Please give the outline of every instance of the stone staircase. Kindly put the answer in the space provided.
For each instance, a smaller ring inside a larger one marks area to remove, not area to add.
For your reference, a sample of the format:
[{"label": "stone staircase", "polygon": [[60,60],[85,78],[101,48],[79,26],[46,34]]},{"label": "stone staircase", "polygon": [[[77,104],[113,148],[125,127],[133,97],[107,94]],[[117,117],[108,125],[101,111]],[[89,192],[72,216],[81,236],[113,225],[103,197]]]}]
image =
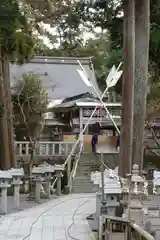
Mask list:
[{"label": "stone staircase", "polygon": [[72,189],[72,192],[75,193],[91,193],[96,192],[96,190],[91,180],[91,172],[94,171],[99,171],[100,167],[100,163],[97,157],[92,153],[83,153],[80,160],[78,165],[76,174]]},{"label": "stone staircase", "polygon": [[[73,193],[89,193],[96,192],[96,188],[95,190],[93,183],[91,181],[91,172],[98,171],[100,170],[101,161],[101,157],[100,154],[93,155],[95,154],[91,153],[93,152],[85,151],[82,155],[79,161],[76,174],[73,185],[72,190]],[[109,152],[103,155],[104,162],[109,168],[114,169],[116,168],[118,164],[119,154],[114,152],[116,150],[112,151],[111,152],[109,148]]]}]

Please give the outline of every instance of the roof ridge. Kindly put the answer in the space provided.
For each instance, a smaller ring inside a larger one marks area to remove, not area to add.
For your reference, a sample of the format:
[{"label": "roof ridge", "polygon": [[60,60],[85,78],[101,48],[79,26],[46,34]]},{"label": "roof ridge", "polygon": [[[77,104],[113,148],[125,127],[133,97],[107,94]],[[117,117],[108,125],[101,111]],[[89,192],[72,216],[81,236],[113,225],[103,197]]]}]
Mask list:
[{"label": "roof ridge", "polygon": [[70,57],[64,56],[65,57],[61,56],[57,57],[59,56],[42,56],[38,55],[33,58],[42,59],[48,59],[46,58],[51,59],[62,59],[66,60],[64,59],[69,60],[80,60],[78,59],[86,60],[90,60],[94,57],[93,56],[85,57],[79,57],[81,56],[77,57],[79,56],[74,57]]},{"label": "roof ridge", "polygon": [[92,62],[92,57],[61,57],[45,56],[35,56],[34,58],[27,61],[29,63],[44,63],[61,64],[74,64],[79,65],[78,60],[82,62],[80,63],[87,65],[85,64],[90,65]]}]

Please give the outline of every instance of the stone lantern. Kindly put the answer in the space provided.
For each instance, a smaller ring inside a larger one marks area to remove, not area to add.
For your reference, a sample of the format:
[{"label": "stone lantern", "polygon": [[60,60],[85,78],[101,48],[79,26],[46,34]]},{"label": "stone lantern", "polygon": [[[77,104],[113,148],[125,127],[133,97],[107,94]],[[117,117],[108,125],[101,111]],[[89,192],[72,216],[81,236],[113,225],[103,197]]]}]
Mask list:
[{"label": "stone lantern", "polygon": [[44,173],[45,173],[43,168],[38,166],[39,167],[33,167],[32,170],[32,175],[36,185],[36,189],[35,193],[36,197],[36,202],[39,203],[40,203],[40,199],[41,187],[44,175]]},{"label": "stone lantern", "polygon": [[133,164],[132,174],[129,174],[130,180],[128,181],[130,181],[129,185],[130,185],[129,197],[128,204],[128,216],[130,221],[136,221],[137,224],[142,225],[144,220],[144,210],[141,201],[141,196],[145,195],[144,194],[144,182],[145,182],[144,178],[139,175],[139,166],[135,164],[134,166]]},{"label": "stone lantern", "polygon": [[131,178],[131,186],[132,196],[142,196],[144,193],[144,182],[145,182],[144,178],[139,175],[139,166],[135,164],[136,165],[133,165],[132,173]]},{"label": "stone lantern", "polygon": [[12,176],[10,171],[0,171],[0,181],[1,197],[1,203],[2,211],[5,215],[7,212],[7,188],[11,187],[10,186],[10,183],[12,179]]},{"label": "stone lantern", "polygon": [[19,208],[19,204],[20,196],[19,194],[20,190],[20,186],[22,183],[22,181],[21,180],[24,175],[24,171],[23,168],[19,169],[13,169],[13,167],[10,171],[12,176],[12,184],[14,187],[14,201],[16,208]]},{"label": "stone lantern", "polygon": [[[120,182],[118,178],[112,170],[106,170],[104,176],[104,195],[106,203],[105,206],[106,210],[104,211],[107,215],[114,216],[116,215],[116,208],[120,205],[119,201],[121,192],[121,186]],[[102,211],[101,212],[101,207],[103,207],[101,203],[102,199],[102,195],[101,191],[98,191],[96,194],[96,215],[97,219],[98,219]],[[102,188],[101,173],[96,172],[96,174],[94,175],[92,175],[93,182],[99,185],[100,190]]]},{"label": "stone lantern", "polygon": [[[106,203],[107,211],[109,216],[116,216],[116,209],[120,204],[121,185],[118,179],[114,178],[110,178],[110,176],[109,176],[105,178],[104,185],[104,191],[106,199]],[[101,182],[100,185],[101,187]]]},{"label": "stone lantern", "polygon": [[43,169],[44,173],[44,178],[45,184],[42,185],[45,185],[45,191],[48,199],[50,198],[51,188],[51,183],[52,175],[54,171],[54,167],[46,163],[42,164],[38,166]]}]

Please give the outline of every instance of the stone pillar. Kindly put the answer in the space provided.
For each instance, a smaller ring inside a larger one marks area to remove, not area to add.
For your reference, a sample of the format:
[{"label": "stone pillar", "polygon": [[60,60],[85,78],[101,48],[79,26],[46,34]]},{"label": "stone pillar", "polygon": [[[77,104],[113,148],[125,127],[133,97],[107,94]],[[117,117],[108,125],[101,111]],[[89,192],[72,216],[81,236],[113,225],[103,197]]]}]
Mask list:
[{"label": "stone pillar", "polygon": [[24,193],[28,193],[29,191],[29,182],[30,181],[26,180],[24,182]]},{"label": "stone pillar", "polygon": [[152,169],[148,169],[148,173],[146,177],[148,181],[148,194],[151,195],[153,194],[153,186],[154,188],[153,183],[153,177],[154,169],[150,168]]},{"label": "stone pillar", "polygon": [[5,188],[1,188],[1,199],[2,211],[5,215],[7,212],[7,187],[3,187]]},{"label": "stone pillar", "polygon": [[20,202],[20,193],[19,195],[20,189],[20,185],[14,185],[14,202],[17,209],[19,208]]},{"label": "stone pillar", "polygon": [[58,176],[57,179],[57,187],[56,192],[57,196],[61,196],[61,176]]},{"label": "stone pillar", "polygon": [[143,207],[141,203],[138,199],[132,199],[130,204],[130,208],[129,212],[130,210],[129,216],[130,214],[130,219],[128,220],[133,221],[137,222],[135,223],[142,226],[144,221],[144,216],[145,218]]},{"label": "stone pillar", "polygon": [[40,203],[40,198],[41,188],[41,184],[42,180],[41,177],[37,177],[35,178],[36,188],[35,192],[36,198],[36,203]]},{"label": "stone pillar", "polygon": [[69,182],[69,179],[71,171],[71,158],[69,158],[67,165],[67,176]]},{"label": "stone pillar", "polygon": [[79,111],[79,115],[80,127],[80,142],[83,143],[83,134],[81,134],[81,133],[83,130],[83,108],[80,108]]},{"label": "stone pillar", "polygon": [[144,178],[140,176],[139,170],[139,166],[135,164],[136,165],[133,165],[132,173],[131,175],[129,174],[131,177],[130,181],[131,180],[129,196],[128,208],[128,212],[129,220],[131,221],[135,221],[137,224],[142,226],[144,221],[144,216],[145,218],[144,210],[141,201],[141,196],[145,195],[144,194],[144,182],[145,182]]},{"label": "stone pillar", "polygon": [[50,183],[51,179],[50,178],[46,180],[46,189],[45,190],[47,198],[50,199],[51,195]]},{"label": "stone pillar", "polygon": [[10,170],[6,171],[0,171],[0,181],[1,197],[1,202],[2,210],[3,214],[6,214],[7,212],[7,188],[10,187],[9,181],[10,182],[12,178],[12,176]]},{"label": "stone pillar", "polygon": [[101,199],[101,195],[103,195],[99,192],[97,192],[96,195],[96,218],[99,219],[100,213]]},{"label": "stone pillar", "polygon": [[61,194],[61,179],[63,176],[62,172],[65,170],[64,165],[55,165],[54,167],[56,175],[55,173],[55,175],[57,178],[57,187],[56,192],[57,196],[60,196]]},{"label": "stone pillar", "polygon": [[22,167],[21,169],[11,169],[12,179],[12,184],[14,188],[14,203],[17,209],[19,209],[20,199],[20,186],[22,183],[21,179],[24,175],[24,171]]}]

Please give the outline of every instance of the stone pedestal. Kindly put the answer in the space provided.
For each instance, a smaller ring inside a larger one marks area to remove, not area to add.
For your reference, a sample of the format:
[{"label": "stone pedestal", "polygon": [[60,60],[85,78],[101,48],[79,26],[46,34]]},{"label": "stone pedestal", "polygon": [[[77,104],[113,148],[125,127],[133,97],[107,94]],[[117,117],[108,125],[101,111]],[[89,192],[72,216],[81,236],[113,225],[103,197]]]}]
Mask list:
[{"label": "stone pedestal", "polygon": [[35,195],[36,199],[36,203],[40,203],[41,195],[41,190],[42,178],[41,177],[37,177],[34,179],[36,184],[35,194],[36,196]]},{"label": "stone pedestal", "polygon": [[43,171],[45,170],[40,167],[33,167],[32,172],[33,178],[35,182],[35,194],[36,202],[39,203],[40,203],[41,193],[42,183],[43,177],[45,172]]},{"label": "stone pedestal", "polygon": [[116,216],[116,210],[119,205],[120,207],[120,201],[121,187],[120,182],[116,179],[108,179],[108,184],[106,184],[104,191],[105,191],[106,199],[107,205],[106,203],[107,209],[107,210],[108,213],[106,213],[110,216],[114,216],[112,217]]},{"label": "stone pedestal", "polygon": [[55,175],[57,179],[57,187],[56,192],[57,196],[60,196],[61,194],[61,179],[63,175],[62,173],[64,170],[64,166],[62,165],[56,165],[54,166],[55,174]]},{"label": "stone pedestal", "polygon": [[0,181],[1,197],[1,210],[3,214],[6,214],[7,212],[7,190],[10,186],[10,184],[9,184],[12,178],[12,176],[10,172],[11,171],[0,171]]},{"label": "stone pedestal", "polygon": [[137,222],[135,223],[142,226],[143,225],[145,216],[142,204],[141,203],[138,199],[132,199],[130,205],[129,213],[129,217],[130,221],[132,221]]},{"label": "stone pedestal", "polygon": [[20,197],[20,186],[22,183],[21,179],[24,175],[24,173],[23,169],[11,169],[12,179],[12,184],[14,188],[14,203],[17,209],[19,209]]},{"label": "stone pedestal", "polygon": [[152,168],[148,170],[148,173],[146,177],[147,177],[148,183],[148,194],[151,195],[153,194],[154,182],[153,183],[154,177],[154,168],[153,170]]},{"label": "stone pedestal", "polygon": [[24,182],[24,193],[28,193],[29,191],[29,182],[30,181],[26,180]]},{"label": "stone pedestal", "polygon": [[59,177],[57,177],[57,183],[56,194],[57,196],[61,196],[61,176]]},{"label": "stone pedestal", "polygon": [[101,195],[103,195],[99,192],[97,192],[96,195],[96,217],[98,220],[100,215],[101,209],[100,211],[101,201]]},{"label": "stone pedestal", "polygon": [[20,185],[14,185],[14,203],[17,209],[19,208],[20,202],[20,194],[19,196],[20,189]]},{"label": "stone pedestal", "polygon": [[43,183],[44,189],[46,194],[46,198],[49,199],[50,199],[51,195],[51,188],[50,183],[51,179],[46,179],[45,177],[45,183]]},{"label": "stone pedestal", "polygon": [[2,211],[5,215],[7,212],[7,188],[10,186],[2,188],[1,189],[1,201]]},{"label": "stone pedestal", "polygon": [[145,215],[143,207],[141,201],[141,197],[148,194],[147,182],[144,176],[140,176],[139,171],[139,166],[135,164],[134,166],[133,164],[132,174],[128,174],[128,185],[130,190],[129,191],[128,204],[127,215],[128,213],[128,218],[130,221],[134,221],[137,224],[142,226],[144,222],[145,218]]},{"label": "stone pedestal", "polygon": [[[95,185],[99,187],[99,191],[96,194],[96,216],[98,219],[101,214],[106,214],[112,216],[116,216],[116,210],[120,203],[121,185],[118,176],[117,176],[115,171],[112,171],[111,169],[109,170],[105,170],[104,173],[104,186],[102,186],[101,174],[100,172],[96,172],[91,174],[91,179]],[[104,187],[104,202],[101,201],[102,197],[102,187]]]}]

